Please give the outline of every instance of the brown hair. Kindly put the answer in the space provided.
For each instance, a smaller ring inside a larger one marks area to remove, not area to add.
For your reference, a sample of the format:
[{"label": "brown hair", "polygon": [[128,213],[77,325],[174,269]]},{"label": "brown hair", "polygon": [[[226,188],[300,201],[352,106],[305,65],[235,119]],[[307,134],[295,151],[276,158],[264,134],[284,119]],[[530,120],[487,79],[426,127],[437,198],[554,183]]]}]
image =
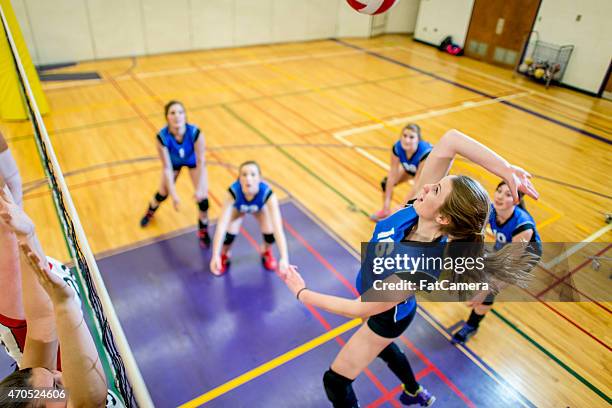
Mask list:
[{"label": "brown hair", "polygon": [[180,104],[184,111],[185,109],[184,104],[181,102],[177,100],[170,100],[164,107],[164,113],[166,118],[167,116],[169,111],[172,106],[178,104],[179,106]]},{"label": "brown hair", "polygon": [[8,395],[8,390],[11,388],[32,389],[31,381],[32,372],[32,368],[28,368],[16,371],[3,379],[0,383],[0,407],[13,408],[27,408],[33,406],[32,401],[26,402],[21,399],[9,398]]},{"label": "brown hair", "polygon": [[255,165],[258,170],[260,177],[262,174],[261,169],[259,165],[256,161],[250,160],[243,162],[239,167],[239,172],[241,171],[244,166],[251,165]]},{"label": "brown hair", "polygon": [[423,140],[422,139],[421,135],[421,131],[420,126],[415,123],[409,123],[411,124],[407,124],[402,130],[402,134],[407,129],[412,131],[416,133],[419,141]]},{"label": "brown hair", "polygon": [[[526,211],[527,211],[524,200],[524,193],[523,193],[519,191],[518,194],[519,199],[519,203],[517,205],[522,209]],[[497,185],[496,190],[500,188],[501,186],[506,185],[507,185],[506,181],[503,180]]]},{"label": "brown hair", "polygon": [[491,203],[486,190],[475,180],[466,176],[456,176],[451,179],[453,188],[451,192],[439,210],[441,214],[449,219],[449,224],[442,226],[441,231],[452,239],[446,246],[445,257],[484,258],[484,269],[472,268],[460,274],[452,271],[445,271],[452,274],[452,280],[456,282],[488,282],[496,292],[496,283],[501,282],[520,286],[524,286],[528,283],[532,276],[530,272],[537,262],[537,258],[516,245],[507,245],[493,253],[488,253],[485,249],[484,239],[486,224],[488,220]]}]

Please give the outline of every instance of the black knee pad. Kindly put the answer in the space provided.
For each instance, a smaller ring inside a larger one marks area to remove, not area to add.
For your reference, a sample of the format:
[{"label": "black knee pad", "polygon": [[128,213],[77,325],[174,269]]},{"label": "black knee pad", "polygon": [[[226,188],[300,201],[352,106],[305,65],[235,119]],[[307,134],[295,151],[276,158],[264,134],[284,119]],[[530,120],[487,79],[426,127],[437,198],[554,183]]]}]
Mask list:
[{"label": "black knee pad", "polygon": [[265,233],[261,235],[263,235],[263,239],[265,243],[269,244],[273,244],[275,241],[275,239],[274,234],[265,234]]},{"label": "black knee pad", "polygon": [[234,234],[226,233],[224,241],[224,245],[231,245],[236,237],[236,235]]},{"label": "black knee pad", "polygon": [[168,198],[168,195],[161,195],[158,191],[155,195],[155,200],[160,203],[164,201]]},{"label": "black knee pad", "polygon": [[485,305],[489,306],[494,304],[495,299],[495,295],[491,294],[488,294],[482,303],[484,305]]},{"label": "black knee pad", "polygon": [[381,182],[381,188],[383,192],[386,192],[386,189],[387,177],[384,177]]},{"label": "black knee pad", "polygon": [[345,377],[335,372],[331,368],[323,375],[323,382],[326,394],[329,400],[332,404],[334,408],[358,408],[359,406],[352,386],[353,380]]},{"label": "black knee pad", "polygon": [[397,344],[393,342],[380,352],[378,356],[380,358],[386,363],[388,364],[396,362],[405,358],[405,355],[397,345]]},{"label": "black knee pad", "polygon": [[208,198],[205,198],[198,202],[198,206],[200,211],[204,212],[208,211],[209,207],[209,202]]}]

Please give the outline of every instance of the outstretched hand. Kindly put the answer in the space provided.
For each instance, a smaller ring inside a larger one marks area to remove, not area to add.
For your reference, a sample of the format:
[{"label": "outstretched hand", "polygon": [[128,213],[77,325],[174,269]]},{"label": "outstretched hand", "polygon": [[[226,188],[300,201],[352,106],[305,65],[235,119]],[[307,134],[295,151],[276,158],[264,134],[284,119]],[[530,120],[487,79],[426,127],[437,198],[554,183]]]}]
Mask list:
[{"label": "outstretched hand", "polygon": [[289,266],[284,274],[280,275],[281,278],[294,295],[296,295],[302,289],[306,287],[304,280],[297,270],[297,266],[293,265],[289,265]]},{"label": "outstretched hand", "polygon": [[29,243],[25,242],[20,244],[20,249],[24,255],[38,279],[38,280],[51,299],[54,305],[56,305],[67,302],[75,297],[76,293],[62,278],[51,271],[46,261],[41,260]]},{"label": "outstretched hand", "polygon": [[32,221],[18,205],[13,200],[7,186],[0,186],[0,219],[5,224],[17,235],[22,238],[33,235],[35,227]]},{"label": "outstretched hand", "polygon": [[535,189],[531,182],[531,174],[518,166],[510,165],[508,169],[507,174],[503,177],[511,192],[515,203],[519,203],[519,198],[518,193],[519,191],[537,200],[540,194]]}]

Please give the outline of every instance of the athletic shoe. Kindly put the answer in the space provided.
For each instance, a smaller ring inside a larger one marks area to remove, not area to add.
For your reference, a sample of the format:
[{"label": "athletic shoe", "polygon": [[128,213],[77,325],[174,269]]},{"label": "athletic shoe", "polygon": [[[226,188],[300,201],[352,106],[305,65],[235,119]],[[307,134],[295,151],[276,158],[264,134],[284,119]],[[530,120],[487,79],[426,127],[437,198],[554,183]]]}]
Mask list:
[{"label": "athletic shoe", "polygon": [[228,255],[226,254],[221,254],[221,264],[220,271],[219,275],[222,275],[227,272],[228,269],[231,263],[231,261]]},{"label": "athletic shoe", "polygon": [[427,407],[431,406],[436,400],[435,396],[434,396],[421,386],[419,388],[415,394],[411,394],[406,391],[402,384],[403,391],[399,399],[403,405],[414,405],[419,404],[420,406]]},{"label": "athletic shoe", "polygon": [[467,342],[469,338],[476,334],[478,328],[471,326],[466,323],[463,327],[454,334],[451,340],[452,344],[463,344]]},{"label": "athletic shoe", "polygon": [[155,212],[149,209],[148,209],[146,213],[143,217],[140,222],[141,227],[143,228],[147,226],[153,217]]},{"label": "athletic shoe", "polygon": [[198,233],[199,243],[201,248],[209,248],[211,243],[211,240],[207,230],[207,228],[199,228]]},{"label": "athletic shoe", "polygon": [[390,211],[381,209],[381,210],[378,211],[370,215],[370,219],[373,221],[378,221],[387,217],[390,215]]},{"label": "athletic shoe", "polygon": [[274,271],[278,268],[278,264],[273,254],[271,249],[269,249],[262,253],[261,261],[262,260],[263,267],[266,269],[270,271]]}]

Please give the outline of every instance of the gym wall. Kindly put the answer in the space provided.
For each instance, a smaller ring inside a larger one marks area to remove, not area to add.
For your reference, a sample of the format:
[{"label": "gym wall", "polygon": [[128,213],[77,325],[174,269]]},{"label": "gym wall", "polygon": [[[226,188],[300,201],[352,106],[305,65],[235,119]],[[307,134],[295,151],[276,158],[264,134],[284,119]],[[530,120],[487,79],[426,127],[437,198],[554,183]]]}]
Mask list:
[{"label": "gym wall", "polygon": [[[25,39],[35,64],[39,65],[191,50],[320,39],[335,37],[370,37],[372,18],[356,13],[342,0],[96,0],[11,0]],[[413,32],[419,0],[401,0],[399,4],[387,14],[385,32]]]}]

